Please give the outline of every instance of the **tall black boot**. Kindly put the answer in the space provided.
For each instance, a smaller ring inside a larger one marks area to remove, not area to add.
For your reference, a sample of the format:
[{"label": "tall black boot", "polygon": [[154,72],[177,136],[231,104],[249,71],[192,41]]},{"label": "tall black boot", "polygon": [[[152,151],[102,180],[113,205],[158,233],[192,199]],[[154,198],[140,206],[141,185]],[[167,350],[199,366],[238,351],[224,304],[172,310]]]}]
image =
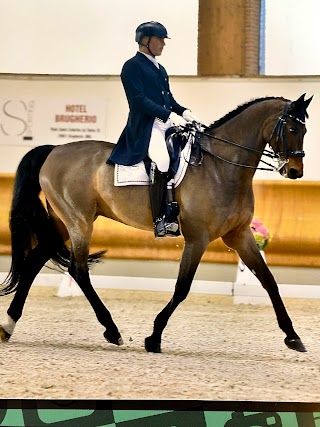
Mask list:
[{"label": "tall black boot", "polygon": [[153,218],[154,228],[155,237],[163,237],[166,235],[165,220],[165,204],[166,200],[167,180],[167,173],[159,171],[155,163],[153,161],[151,165],[150,178],[150,183],[149,187],[150,191],[150,198],[152,214]]},{"label": "tall black boot", "polygon": [[175,192],[174,183],[172,179],[167,185],[167,195],[166,210],[165,219],[166,235],[172,237],[176,237],[180,235],[180,232],[178,219],[179,211],[180,211],[178,203],[175,199]]}]

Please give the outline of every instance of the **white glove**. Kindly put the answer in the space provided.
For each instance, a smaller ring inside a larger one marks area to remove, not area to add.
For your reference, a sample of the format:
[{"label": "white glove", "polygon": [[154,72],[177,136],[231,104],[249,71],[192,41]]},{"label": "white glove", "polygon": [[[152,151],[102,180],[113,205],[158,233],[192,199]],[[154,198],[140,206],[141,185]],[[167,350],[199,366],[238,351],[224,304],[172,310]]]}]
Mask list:
[{"label": "white glove", "polygon": [[177,114],[173,112],[169,115],[169,118],[168,118],[171,122],[173,126],[185,126],[186,124],[186,122],[184,118]]},{"label": "white glove", "polygon": [[193,113],[189,110],[188,109],[183,112],[182,117],[188,122],[194,122],[201,123],[201,122],[195,115],[194,117]]}]

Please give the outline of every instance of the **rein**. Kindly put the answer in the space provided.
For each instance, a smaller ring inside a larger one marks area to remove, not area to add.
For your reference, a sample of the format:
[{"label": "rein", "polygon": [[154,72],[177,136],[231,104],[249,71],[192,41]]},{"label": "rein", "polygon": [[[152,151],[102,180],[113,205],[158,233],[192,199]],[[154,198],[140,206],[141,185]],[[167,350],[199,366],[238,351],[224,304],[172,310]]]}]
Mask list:
[{"label": "rein", "polygon": [[218,140],[245,150],[260,154],[270,158],[279,160],[283,163],[276,168],[271,164],[262,159],[259,160],[271,168],[256,167],[242,164],[231,161],[226,159],[211,152],[204,147],[200,143],[202,150],[219,159],[225,162],[236,166],[258,170],[275,171],[279,171],[287,161],[281,161],[277,155],[270,151],[266,149],[262,151],[257,150],[250,147],[244,146],[226,139],[222,138],[212,135],[200,130],[196,130],[196,134],[203,135],[201,136],[206,136],[212,139]]},{"label": "rein", "polygon": [[[203,125],[199,123],[194,123],[191,125],[195,130],[195,136],[199,135],[208,137],[237,147],[249,151],[260,154],[261,157],[264,156],[271,158],[273,160],[277,160],[278,166],[276,167],[260,158],[260,162],[264,163],[269,168],[261,167],[257,167],[234,162],[217,155],[211,152],[200,144],[202,150],[206,152],[220,160],[232,165],[251,169],[278,172],[288,161],[288,157],[305,157],[305,152],[301,150],[296,150],[292,151],[287,149],[286,125],[288,117],[302,124],[306,124],[302,120],[287,113],[291,102],[287,102],[283,112],[276,123],[271,133],[270,139],[268,144],[270,145],[271,141],[276,133],[276,153],[266,149],[262,151],[246,146],[234,142],[217,136],[212,135],[202,130]],[[279,142],[282,139],[283,152],[279,150]],[[185,129],[190,131],[190,125],[186,125]],[[285,160],[281,160],[281,157],[285,157]]]}]

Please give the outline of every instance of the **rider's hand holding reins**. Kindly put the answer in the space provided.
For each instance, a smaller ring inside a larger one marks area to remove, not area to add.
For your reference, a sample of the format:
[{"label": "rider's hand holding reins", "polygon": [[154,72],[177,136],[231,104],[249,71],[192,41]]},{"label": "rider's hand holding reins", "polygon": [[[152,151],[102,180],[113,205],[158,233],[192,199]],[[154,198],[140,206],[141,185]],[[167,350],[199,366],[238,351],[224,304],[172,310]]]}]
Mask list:
[{"label": "rider's hand holding reins", "polygon": [[173,126],[183,126],[183,128],[186,124],[186,120],[181,116],[173,112],[169,115],[169,120],[170,120]]},{"label": "rider's hand holding reins", "polygon": [[182,117],[188,122],[192,122],[201,123],[200,119],[199,119],[189,110],[187,109],[183,112]]},{"label": "rider's hand holding reins", "polygon": [[193,123],[201,123],[201,122],[190,110],[186,109],[181,116],[173,112],[170,114],[169,119],[172,123],[174,125],[179,126],[183,126],[183,128],[186,124],[186,122]]}]

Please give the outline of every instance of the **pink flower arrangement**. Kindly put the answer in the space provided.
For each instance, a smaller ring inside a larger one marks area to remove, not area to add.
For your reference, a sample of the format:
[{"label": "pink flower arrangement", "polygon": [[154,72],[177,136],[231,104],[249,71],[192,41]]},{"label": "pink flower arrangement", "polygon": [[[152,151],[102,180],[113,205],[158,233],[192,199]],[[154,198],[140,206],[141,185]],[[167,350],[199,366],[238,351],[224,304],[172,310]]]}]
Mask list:
[{"label": "pink flower arrangement", "polygon": [[257,219],[253,219],[250,226],[251,229],[257,244],[259,248],[259,250],[264,250],[270,240],[270,234],[269,230],[265,227],[261,221]]}]

